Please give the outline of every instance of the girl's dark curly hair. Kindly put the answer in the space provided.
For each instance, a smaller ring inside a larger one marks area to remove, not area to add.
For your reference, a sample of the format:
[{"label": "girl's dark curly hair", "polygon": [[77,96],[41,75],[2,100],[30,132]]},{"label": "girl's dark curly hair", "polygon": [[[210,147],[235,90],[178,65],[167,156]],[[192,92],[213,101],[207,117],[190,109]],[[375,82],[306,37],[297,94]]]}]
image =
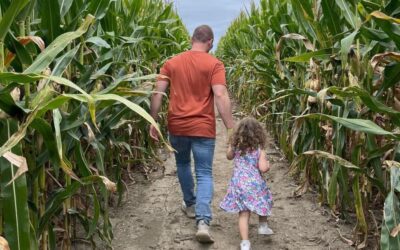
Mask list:
[{"label": "girl's dark curly hair", "polygon": [[264,148],[266,143],[266,133],[264,129],[260,123],[255,119],[251,117],[241,120],[236,127],[231,138],[231,144],[234,149],[241,151],[242,154],[255,150],[259,148]]}]

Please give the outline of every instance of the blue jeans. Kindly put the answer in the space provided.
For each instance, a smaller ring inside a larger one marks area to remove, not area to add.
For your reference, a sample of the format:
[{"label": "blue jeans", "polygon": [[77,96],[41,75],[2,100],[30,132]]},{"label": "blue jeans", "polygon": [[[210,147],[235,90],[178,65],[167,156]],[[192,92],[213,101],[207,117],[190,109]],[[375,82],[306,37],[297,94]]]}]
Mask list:
[{"label": "blue jeans", "polygon": [[[169,136],[172,147],[178,152],[175,152],[175,157],[178,177],[186,206],[191,206],[195,204],[196,222],[203,220],[205,223],[209,224],[212,218],[211,204],[213,196],[213,182],[212,167],[215,145],[215,139],[211,138],[184,136],[177,136],[171,135]],[[191,151],[193,154],[197,187],[195,195],[194,188],[194,183],[191,168]]]}]

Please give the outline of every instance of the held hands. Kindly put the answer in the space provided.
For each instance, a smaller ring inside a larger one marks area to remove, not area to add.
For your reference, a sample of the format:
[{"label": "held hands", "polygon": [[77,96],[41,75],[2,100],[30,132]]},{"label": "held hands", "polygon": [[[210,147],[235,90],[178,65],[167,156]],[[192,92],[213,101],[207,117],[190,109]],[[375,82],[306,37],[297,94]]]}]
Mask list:
[{"label": "held hands", "polygon": [[266,154],[264,150],[262,150],[260,151],[259,162],[259,168],[262,173],[268,172],[269,171],[271,167],[270,163],[267,159]]},{"label": "held hands", "polygon": [[269,172],[271,168],[270,162],[267,160],[267,165],[264,172]]},{"label": "held hands", "polygon": [[226,151],[226,156],[228,160],[232,160],[234,157],[234,151],[231,144],[228,144],[227,153]]},{"label": "held hands", "polygon": [[228,145],[231,144],[232,140],[233,130],[233,128],[227,128],[227,143]]},{"label": "held hands", "polygon": [[150,137],[154,140],[158,142],[159,140],[159,134],[156,128],[156,127],[151,124],[150,127],[149,131]]},{"label": "held hands", "polygon": [[228,160],[232,160],[234,157],[234,151],[232,147],[232,138],[233,130],[232,128],[228,128],[227,131],[227,144],[228,148],[227,149],[226,156]]}]

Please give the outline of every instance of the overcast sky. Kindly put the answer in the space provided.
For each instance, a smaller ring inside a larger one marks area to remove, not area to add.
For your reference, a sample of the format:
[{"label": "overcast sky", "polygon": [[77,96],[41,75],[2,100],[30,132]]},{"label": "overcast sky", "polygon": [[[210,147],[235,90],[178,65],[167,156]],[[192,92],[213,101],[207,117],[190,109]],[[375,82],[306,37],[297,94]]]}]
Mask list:
[{"label": "overcast sky", "polygon": [[[173,0],[178,13],[182,19],[188,30],[191,35],[196,27],[202,24],[207,24],[211,26],[214,32],[215,39],[214,40],[214,49],[216,48],[219,40],[224,34],[232,21],[239,15],[240,11],[246,7],[248,8],[253,0],[199,0],[195,1],[191,0]],[[258,3],[258,0],[253,1]]]}]

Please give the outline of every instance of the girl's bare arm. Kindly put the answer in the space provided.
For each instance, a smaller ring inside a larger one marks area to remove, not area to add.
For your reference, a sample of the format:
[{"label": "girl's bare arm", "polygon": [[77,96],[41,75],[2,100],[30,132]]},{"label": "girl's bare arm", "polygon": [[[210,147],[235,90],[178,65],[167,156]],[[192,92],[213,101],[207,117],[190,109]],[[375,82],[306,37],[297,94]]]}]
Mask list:
[{"label": "girl's bare arm", "polygon": [[260,151],[259,162],[259,168],[262,173],[264,173],[270,170],[270,166],[271,167],[269,162],[266,157],[266,154],[264,150],[262,150]]}]

